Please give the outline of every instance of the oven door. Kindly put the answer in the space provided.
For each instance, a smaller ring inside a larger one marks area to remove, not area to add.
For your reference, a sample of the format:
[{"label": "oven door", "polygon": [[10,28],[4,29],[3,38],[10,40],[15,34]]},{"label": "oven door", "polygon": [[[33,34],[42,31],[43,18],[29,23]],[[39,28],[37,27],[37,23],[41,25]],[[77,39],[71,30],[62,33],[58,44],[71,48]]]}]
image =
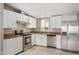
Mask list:
[{"label": "oven door", "polygon": [[31,37],[29,37],[25,36],[24,38],[25,42],[25,46],[26,45],[30,43],[31,43]]}]

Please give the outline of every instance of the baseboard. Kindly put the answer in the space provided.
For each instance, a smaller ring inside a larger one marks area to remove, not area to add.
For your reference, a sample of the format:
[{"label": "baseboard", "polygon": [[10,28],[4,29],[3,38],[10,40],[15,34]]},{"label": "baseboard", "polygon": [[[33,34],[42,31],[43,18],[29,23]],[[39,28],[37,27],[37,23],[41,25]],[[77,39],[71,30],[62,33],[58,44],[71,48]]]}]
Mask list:
[{"label": "baseboard", "polygon": [[46,46],[49,48],[55,48],[57,47],[51,46]]},{"label": "baseboard", "polygon": [[75,53],[79,53],[78,51],[74,51],[65,49],[60,49],[63,51],[65,51]]},{"label": "baseboard", "polygon": [[14,55],[17,55],[25,51],[22,51],[20,52]]}]

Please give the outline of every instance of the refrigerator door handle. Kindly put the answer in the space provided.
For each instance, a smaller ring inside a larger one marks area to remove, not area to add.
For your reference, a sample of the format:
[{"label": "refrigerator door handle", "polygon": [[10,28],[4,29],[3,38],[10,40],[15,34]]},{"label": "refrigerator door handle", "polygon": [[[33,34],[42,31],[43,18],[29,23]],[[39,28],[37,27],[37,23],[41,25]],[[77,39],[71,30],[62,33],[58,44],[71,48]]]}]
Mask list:
[{"label": "refrigerator door handle", "polygon": [[62,35],[66,36],[67,34],[67,32],[62,32]]}]

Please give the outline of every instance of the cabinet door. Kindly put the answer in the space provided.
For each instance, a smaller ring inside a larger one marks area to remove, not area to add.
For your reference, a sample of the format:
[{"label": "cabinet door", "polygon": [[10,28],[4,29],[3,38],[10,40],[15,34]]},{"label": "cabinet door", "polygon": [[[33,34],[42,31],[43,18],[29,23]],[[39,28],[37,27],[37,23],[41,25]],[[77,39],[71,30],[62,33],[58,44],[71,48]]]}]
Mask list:
[{"label": "cabinet door", "polygon": [[10,21],[9,27],[12,28],[16,28],[17,24],[16,25],[17,17],[17,13],[10,11],[9,16],[10,14],[9,19],[9,23]]},{"label": "cabinet door", "polygon": [[17,14],[17,21],[22,21],[22,14]]},{"label": "cabinet door", "polygon": [[56,28],[61,28],[61,16],[56,16],[55,21],[56,22],[55,25]]},{"label": "cabinet door", "polygon": [[3,19],[4,19],[3,22],[4,28],[9,28],[9,22],[10,24],[9,19],[9,11],[5,10],[4,9],[4,13],[3,16],[4,14]]},{"label": "cabinet door", "polygon": [[32,28],[32,20],[30,16],[28,19],[29,25],[28,23],[27,28]]},{"label": "cabinet door", "polygon": [[20,21],[26,22],[30,19],[27,18],[29,17],[23,14],[17,14],[18,16],[17,15],[17,20]]},{"label": "cabinet door", "polygon": [[60,35],[56,35],[56,48],[61,49],[61,36]]},{"label": "cabinet door", "polygon": [[[18,37],[16,38],[16,43],[17,45],[16,45],[16,53],[18,53],[21,52],[23,50],[23,37]],[[18,44],[17,43],[18,43]]]},{"label": "cabinet door", "polygon": [[55,28],[55,17],[50,17],[50,28]]},{"label": "cabinet door", "polygon": [[77,15],[64,15],[63,17],[62,15],[63,21],[73,21],[77,20]]},{"label": "cabinet door", "polygon": [[37,34],[36,37],[36,45],[45,46],[47,46],[47,37],[48,36],[44,35]]},{"label": "cabinet door", "polygon": [[67,35],[62,35],[61,39],[62,39],[61,45],[62,44],[61,46],[63,50],[64,49],[67,50],[68,48],[68,42]]},{"label": "cabinet door", "polygon": [[31,40],[31,44],[34,45],[36,45],[36,34],[32,34]]},{"label": "cabinet door", "polygon": [[41,39],[40,34],[36,34],[36,45],[41,45]]},{"label": "cabinet door", "polygon": [[4,28],[16,28],[16,24],[17,14],[16,16],[17,13],[7,10],[4,10]]},{"label": "cabinet door", "polygon": [[36,28],[36,19],[32,18],[32,28]]},{"label": "cabinet door", "polygon": [[16,54],[16,47],[17,43],[16,42],[16,38],[11,38],[13,39],[8,39],[4,40],[4,54],[7,55],[11,55]]},{"label": "cabinet door", "polygon": [[61,28],[61,16],[54,16],[50,18],[50,28]]},{"label": "cabinet door", "polygon": [[36,28],[36,19],[35,19],[31,17],[30,16],[28,20],[30,24],[28,24],[27,28]]}]

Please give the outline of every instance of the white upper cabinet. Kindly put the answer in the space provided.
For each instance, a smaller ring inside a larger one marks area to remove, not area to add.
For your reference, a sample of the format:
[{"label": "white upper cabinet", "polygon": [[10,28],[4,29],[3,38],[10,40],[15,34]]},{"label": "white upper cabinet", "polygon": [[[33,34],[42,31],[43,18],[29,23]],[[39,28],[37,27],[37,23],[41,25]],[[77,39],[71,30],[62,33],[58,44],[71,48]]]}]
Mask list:
[{"label": "white upper cabinet", "polygon": [[18,17],[18,21],[22,21],[26,23],[26,28],[36,28],[36,19],[29,16],[27,16],[23,14],[19,14]]},{"label": "white upper cabinet", "polygon": [[31,17],[30,16],[28,20],[29,24],[27,24],[27,28],[36,28],[36,19]]},{"label": "white upper cabinet", "polygon": [[17,16],[18,19],[16,20],[21,21],[27,22],[28,18],[29,17],[23,14],[18,14],[18,18]]},{"label": "white upper cabinet", "polygon": [[3,22],[4,28],[8,28],[9,26],[9,11],[5,10],[4,9],[4,13],[3,16],[4,14],[3,19],[4,19]]},{"label": "white upper cabinet", "polygon": [[55,17],[50,17],[50,28],[55,28]]},{"label": "white upper cabinet", "polygon": [[57,16],[56,18],[56,22],[55,25],[56,23],[56,28],[61,28],[61,16]]},{"label": "white upper cabinet", "polygon": [[16,28],[17,26],[16,22],[17,18],[17,13],[7,10],[4,10],[4,15],[3,13],[4,17],[4,28]]},{"label": "white upper cabinet", "polygon": [[77,15],[63,15],[62,17],[63,21],[73,21],[77,20]]},{"label": "white upper cabinet", "polygon": [[61,28],[61,16],[52,16],[54,17],[50,17],[50,28]]}]

